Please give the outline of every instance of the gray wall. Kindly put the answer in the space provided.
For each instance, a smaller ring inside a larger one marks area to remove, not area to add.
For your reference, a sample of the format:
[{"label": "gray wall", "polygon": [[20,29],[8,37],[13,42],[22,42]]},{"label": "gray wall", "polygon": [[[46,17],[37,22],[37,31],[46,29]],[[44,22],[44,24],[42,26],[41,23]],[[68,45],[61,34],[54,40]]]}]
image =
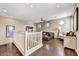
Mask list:
[{"label": "gray wall", "polygon": [[[57,29],[60,25],[61,29],[62,32],[67,31],[73,30],[73,18],[72,17],[68,17],[66,18],[65,18],[54,20],[49,21],[50,25],[49,27],[45,27],[43,23],[42,22],[40,23],[36,23],[36,30],[39,31],[47,31],[50,32],[48,31],[52,32],[56,30],[56,27]],[[62,26],[58,23],[62,20],[64,21],[64,24]],[[41,24],[42,27],[40,28],[38,28],[38,24]]]}]

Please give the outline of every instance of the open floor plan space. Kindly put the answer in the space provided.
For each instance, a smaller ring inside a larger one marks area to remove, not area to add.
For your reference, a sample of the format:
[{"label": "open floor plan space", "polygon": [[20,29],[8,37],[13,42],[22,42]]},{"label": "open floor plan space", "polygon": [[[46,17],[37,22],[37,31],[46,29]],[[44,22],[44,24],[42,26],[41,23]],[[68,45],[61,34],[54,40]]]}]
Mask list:
[{"label": "open floor plan space", "polygon": [[0,56],[79,56],[79,3],[0,3]]},{"label": "open floor plan space", "polygon": [[[43,47],[39,49],[30,55],[31,56],[77,56],[78,55],[77,52],[74,52],[76,51],[68,48],[64,48],[63,43],[64,43],[63,40],[55,39],[53,39],[47,42],[48,41],[45,41],[43,43]],[[11,44],[8,44],[0,46],[0,55],[3,56],[22,56],[21,52],[18,50],[14,44],[10,43]]]}]

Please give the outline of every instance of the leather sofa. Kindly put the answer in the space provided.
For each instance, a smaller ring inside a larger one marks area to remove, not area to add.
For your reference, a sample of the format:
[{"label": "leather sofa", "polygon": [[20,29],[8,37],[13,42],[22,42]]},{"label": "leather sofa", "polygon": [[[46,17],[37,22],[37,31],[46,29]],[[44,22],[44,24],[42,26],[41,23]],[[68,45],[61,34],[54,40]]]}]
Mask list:
[{"label": "leather sofa", "polygon": [[42,37],[43,41],[47,41],[53,39],[54,37],[54,33],[52,32],[42,32]]}]

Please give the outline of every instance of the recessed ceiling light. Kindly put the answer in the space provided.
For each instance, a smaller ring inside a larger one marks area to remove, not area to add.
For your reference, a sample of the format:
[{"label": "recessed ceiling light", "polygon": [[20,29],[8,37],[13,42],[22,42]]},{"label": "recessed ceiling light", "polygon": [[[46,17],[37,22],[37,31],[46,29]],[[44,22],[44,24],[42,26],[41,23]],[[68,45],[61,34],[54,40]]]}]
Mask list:
[{"label": "recessed ceiling light", "polygon": [[57,8],[61,7],[59,6],[61,5],[57,5]]},{"label": "recessed ceiling light", "polygon": [[3,12],[7,12],[7,10],[3,8],[0,8],[0,11]]},{"label": "recessed ceiling light", "polygon": [[33,8],[33,5],[30,5],[31,8]]},{"label": "recessed ceiling light", "polygon": [[7,10],[5,9],[2,10],[3,12],[7,12]]}]

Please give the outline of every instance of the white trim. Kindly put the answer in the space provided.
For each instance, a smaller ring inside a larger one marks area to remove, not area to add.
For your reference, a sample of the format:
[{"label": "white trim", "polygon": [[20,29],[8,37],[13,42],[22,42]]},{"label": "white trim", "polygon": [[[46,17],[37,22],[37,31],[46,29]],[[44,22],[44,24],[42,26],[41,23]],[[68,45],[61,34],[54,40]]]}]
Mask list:
[{"label": "white trim", "polygon": [[24,51],[22,47],[14,40],[13,42],[14,44],[22,54],[23,55],[24,55]]},{"label": "white trim", "polygon": [[0,45],[4,45],[9,43],[7,42],[3,43],[0,43]]},{"label": "white trim", "polygon": [[37,45],[37,46],[33,48],[28,51],[27,50],[25,55],[27,56],[31,54],[43,46],[44,45],[41,44]]},{"label": "white trim", "polygon": [[0,46],[1,45],[9,44],[11,42],[6,42],[8,41],[4,42],[0,42]]},{"label": "white trim", "polygon": [[75,50],[77,53],[79,57],[79,50],[78,49]]}]

